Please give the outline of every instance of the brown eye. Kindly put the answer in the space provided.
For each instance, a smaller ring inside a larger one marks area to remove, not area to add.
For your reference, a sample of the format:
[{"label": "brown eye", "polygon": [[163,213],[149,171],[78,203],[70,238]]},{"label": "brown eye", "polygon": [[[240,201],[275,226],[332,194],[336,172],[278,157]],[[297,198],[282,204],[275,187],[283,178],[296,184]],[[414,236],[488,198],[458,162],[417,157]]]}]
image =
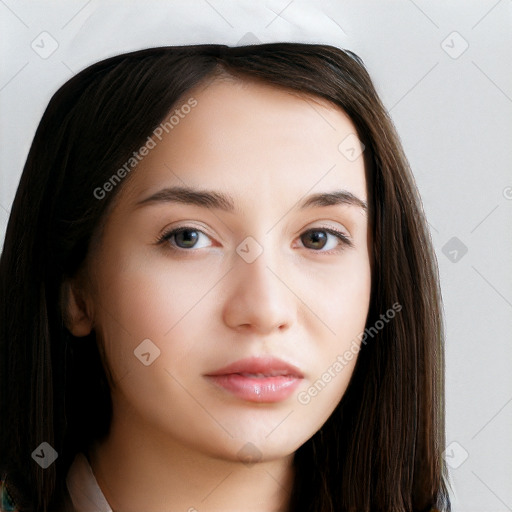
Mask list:
[{"label": "brown eye", "polygon": [[312,231],[309,231],[302,235],[301,238],[302,243],[308,248],[315,249],[322,249],[326,245],[327,241],[327,234],[325,231],[316,230]]},{"label": "brown eye", "polygon": [[162,235],[157,241],[160,245],[165,243],[170,249],[198,249],[205,248],[211,245],[211,241],[210,237],[200,230],[191,226],[189,227],[183,227],[172,230]]},{"label": "brown eye", "polygon": [[190,229],[184,229],[179,231],[174,234],[176,245],[181,248],[189,248],[193,247],[196,243],[199,237],[198,231]]},{"label": "brown eye", "polygon": [[323,228],[318,230],[318,228],[309,230],[302,234],[300,238],[303,245],[307,248],[317,251],[326,252],[332,249],[341,248],[343,245],[352,247],[353,245],[349,238],[344,234],[335,230]]}]

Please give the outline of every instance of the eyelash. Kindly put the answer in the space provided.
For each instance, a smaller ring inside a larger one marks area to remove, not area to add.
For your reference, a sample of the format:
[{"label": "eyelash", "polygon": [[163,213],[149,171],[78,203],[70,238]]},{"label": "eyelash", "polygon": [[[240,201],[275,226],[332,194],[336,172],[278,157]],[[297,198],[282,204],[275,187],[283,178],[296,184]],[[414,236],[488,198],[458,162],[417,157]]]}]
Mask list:
[{"label": "eyelash", "polygon": [[[318,231],[322,231],[330,234],[338,238],[341,243],[337,248],[326,251],[305,248],[313,252],[328,254],[338,253],[346,247],[354,248],[354,244],[347,235],[335,229],[328,227],[321,227],[323,226],[309,229],[303,232],[301,235]],[[163,245],[167,243],[167,248],[173,251],[180,252],[190,252],[194,251],[194,248],[186,249],[174,246],[169,243],[172,237],[183,231],[196,231],[203,234],[208,237],[209,237],[205,232],[193,226],[182,226],[165,232],[157,238],[156,243],[158,245]]]}]

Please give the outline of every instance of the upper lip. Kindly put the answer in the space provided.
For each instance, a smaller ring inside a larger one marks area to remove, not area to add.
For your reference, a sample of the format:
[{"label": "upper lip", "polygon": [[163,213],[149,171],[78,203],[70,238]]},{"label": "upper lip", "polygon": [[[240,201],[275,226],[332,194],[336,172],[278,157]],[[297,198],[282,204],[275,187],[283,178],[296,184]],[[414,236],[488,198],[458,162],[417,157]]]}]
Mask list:
[{"label": "upper lip", "polygon": [[207,376],[213,376],[248,373],[249,374],[261,374],[271,376],[291,376],[303,379],[303,375],[297,367],[280,359],[272,357],[253,357],[244,359],[237,361],[217,370],[207,374]]}]

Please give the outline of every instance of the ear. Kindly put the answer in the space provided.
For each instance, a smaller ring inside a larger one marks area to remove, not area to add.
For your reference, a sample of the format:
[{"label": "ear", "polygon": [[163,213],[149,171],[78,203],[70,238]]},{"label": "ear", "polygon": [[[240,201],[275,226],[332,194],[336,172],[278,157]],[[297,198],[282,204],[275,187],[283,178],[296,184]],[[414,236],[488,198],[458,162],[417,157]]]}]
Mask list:
[{"label": "ear", "polygon": [[62,306],[64,322],[68,330],[76,337],[81,337],[89,335],[93,328],[93,321],[92,308],[88,307],[84,292],[79,286],[77,280],[67,279],[62,284],[61,290],[62,302]]}]

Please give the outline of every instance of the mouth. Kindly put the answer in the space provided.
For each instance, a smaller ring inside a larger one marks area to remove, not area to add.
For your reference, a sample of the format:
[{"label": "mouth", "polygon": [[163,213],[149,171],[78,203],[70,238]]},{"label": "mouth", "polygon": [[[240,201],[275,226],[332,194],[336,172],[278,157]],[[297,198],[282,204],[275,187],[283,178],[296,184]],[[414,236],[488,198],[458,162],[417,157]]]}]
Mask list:
[{"label": "mouth", "polygon": [[291,395],[304,377],[301,371],[295,366],[275,358],[250,358],[241,360],[204,376],[211,382],[225,391],[245,401],[261,403],[273,403],[285,400]]}]

